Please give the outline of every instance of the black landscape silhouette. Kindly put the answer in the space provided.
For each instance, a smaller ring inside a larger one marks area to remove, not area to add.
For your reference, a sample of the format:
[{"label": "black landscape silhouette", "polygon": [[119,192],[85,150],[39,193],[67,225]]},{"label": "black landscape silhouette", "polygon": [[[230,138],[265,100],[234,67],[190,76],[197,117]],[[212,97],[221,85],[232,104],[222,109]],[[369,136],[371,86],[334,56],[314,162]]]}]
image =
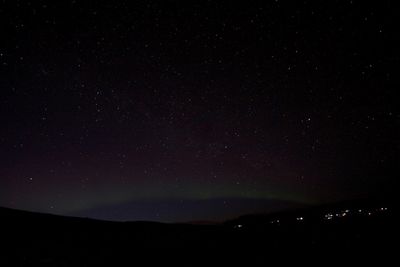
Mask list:
[{"label": "black landscape silhouette", "polygon": [[301,253],[305,255],[309,253],[321,253],[336,257],[341,254],[364,257],[365,253],[372,253],[376,256],[383,255],[385,259],[391,254],[390,244],[394,239],[394,208],[381,203],[362,202],[358,201],[295,210],[270,214],[253,214],[240,217],[220,223],[168,223],[146,222],[115,222],[44,214],[1,208],[0,217],[2,228],[1,238],[6,247],[2,266],[91,266],[133,263],[145,260],[149,263],[165,262],[180,263],[186,262],[207,264],[213,262],[235,263],[242,262],[252,265],[266,263],[283,253],[287,255]]}]

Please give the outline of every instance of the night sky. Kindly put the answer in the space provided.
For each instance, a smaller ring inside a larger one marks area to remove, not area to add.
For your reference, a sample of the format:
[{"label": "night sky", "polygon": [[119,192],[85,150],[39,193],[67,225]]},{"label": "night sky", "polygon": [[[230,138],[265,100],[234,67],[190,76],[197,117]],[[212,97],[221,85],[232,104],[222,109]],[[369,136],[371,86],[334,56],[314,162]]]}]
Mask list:
[{"label": "night sky", "polygon": [[220,220],[242,214],[361,198],[392,196],[397,171],[399,140],[399,115],[395,93],[398,89],[399,41],[395,18],[399,12],[391,1],[379,1],[369,4],[364,1],[196,1],[30,1],[2,0],[0,8],[0,206],[40,212],[115,220],[187,221],[196,220]]}]

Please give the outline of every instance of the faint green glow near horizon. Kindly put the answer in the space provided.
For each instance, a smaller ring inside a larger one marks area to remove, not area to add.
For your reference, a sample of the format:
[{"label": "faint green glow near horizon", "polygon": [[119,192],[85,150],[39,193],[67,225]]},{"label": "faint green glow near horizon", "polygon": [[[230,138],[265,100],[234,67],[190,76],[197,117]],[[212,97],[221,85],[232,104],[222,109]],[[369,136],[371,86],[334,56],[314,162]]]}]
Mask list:
[{"label": "faint green glow near horizon", "polygon": [[296,191],[281,186],[273,185],[256,185],[243,182],[239,184],[226,181],[219,181],[215,183],[207,182],[195,182],[185,183],[185,180],[178,186],[175,184],[169,185],[159,180],[152,180],[154,181],[138,184],[133,181],[126,184],[114,184],[105,182],[101,184],[91,185],[84,190],[81,188],[70,187],[68,192],[63,192],[61,197],[54,188],[45,189],[41,194],[30,195],[15,204],[15,208],[60,214],[64,214],[82,211],[104,206],[108,206],[122,204],[137,201],[144,201],[148,200],[157,201],[176,199],[184,201],[194,200],[227,199],[240,199],[269,200],[267,199],[304,204],[313,204],[318,203],[317,198],[312,198],[308,194],[301,192],[296,187]]}]

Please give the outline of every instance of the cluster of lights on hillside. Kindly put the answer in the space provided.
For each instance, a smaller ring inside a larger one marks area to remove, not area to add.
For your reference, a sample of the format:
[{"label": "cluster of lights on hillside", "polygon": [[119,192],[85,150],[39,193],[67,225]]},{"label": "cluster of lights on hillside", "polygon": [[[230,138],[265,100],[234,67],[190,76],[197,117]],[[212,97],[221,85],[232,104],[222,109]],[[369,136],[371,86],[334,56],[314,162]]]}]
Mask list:
[{"label": "cluster of lights on hillside", "polygon": [[[329,221],[337,219],[340,219],[348,217],[363,216],[373,216],[383,212],[389,211],[387,207],[380,207],[382,208],[374,209],[356,209],[354,210],[346,209],[335,212],[331,212],[324,214],[322,219],[325,220]],[[295,217],[295,221],[299,222],[303,222],[306,221],[306,217],[300,216]],[[275,219],[270,221],[270,224],[277,225],[279,225],[281,221],[280,219]],[[239,224],[234,226],[234,228],[239,229],[244,227],[244,225],[243,224]]]}]

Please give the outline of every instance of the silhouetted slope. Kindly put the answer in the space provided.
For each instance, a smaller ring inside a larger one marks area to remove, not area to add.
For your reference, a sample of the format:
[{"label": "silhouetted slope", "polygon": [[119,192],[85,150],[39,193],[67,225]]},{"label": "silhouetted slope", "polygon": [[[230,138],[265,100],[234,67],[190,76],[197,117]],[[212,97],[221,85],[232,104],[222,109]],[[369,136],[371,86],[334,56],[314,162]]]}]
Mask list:
[{"label": "silhouetted slope", "polygon": [[266,263],[282,254],[290,255],[299,254],[325,254],[331,257],[341,257],[346,254],[355,256],[378,255],[388,259],[395,247],[391,244],[395,240],[394,208],[389,206],[365,204],[344,204],[266,215],[248,215],[222,224],[210,225],[182,224],[167,224],[151,222],[111,222],[34,213],[0,208],[1,236],[3,244],[8,244],[2,251],[0,266],[75,266],[122,265],[123,262],[138,263],[143,260],[150,262],[194,263],[205,265],[218,262],[222,264],[240,263],[246,266],[251,266],[257,263]]},{"label": "silhouetted slope", "polygon": [[248,213],[273,212],[284,209],[305,207],[305,204],[277,199],[255,198],[222,198],[200,199],[169,199],[158,198],[154,199],[138,199],[126,202],[100,206],[72,213],[69,215],[81,217],[87,217],[103,220],[123,221],[136,220],[145,220],[167,222],[180,222],[209,220],[214,221],[219,221],[236,217]]}]

